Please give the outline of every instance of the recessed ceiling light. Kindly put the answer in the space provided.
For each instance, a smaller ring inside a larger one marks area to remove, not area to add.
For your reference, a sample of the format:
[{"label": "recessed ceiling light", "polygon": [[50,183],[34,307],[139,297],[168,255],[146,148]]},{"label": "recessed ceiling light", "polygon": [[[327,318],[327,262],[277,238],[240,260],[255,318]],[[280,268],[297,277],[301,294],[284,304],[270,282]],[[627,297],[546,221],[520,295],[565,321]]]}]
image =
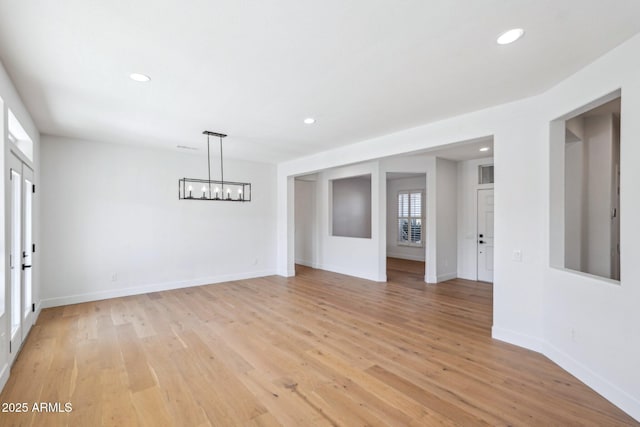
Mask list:
[{"label": "recessed ceiling light", "polygon": [[148,82],[152,79],[150,77],[144,74],[138,73],[131,73],[129,77],[133,80],[139,82]]},{"label": "recessed ceiling light", "polygon": [[479,151],[484,152],[488,151],[491,149],[488,147],[483,147],[479,149]]},{"label": "recessed ceiling light", "polygon": [[315,119],[310,117],[309,118],[305,118],[304,121],[305,124],[313,124],[315,123]]},{"label": "recessed ceiling light", "polygon": [[505,32],[498,36],[497,41],[498,44],[504,45],[512,43],[521,38],[524,34],[524,30],[520,28],[514,28],[516,29],[511,29]]}]

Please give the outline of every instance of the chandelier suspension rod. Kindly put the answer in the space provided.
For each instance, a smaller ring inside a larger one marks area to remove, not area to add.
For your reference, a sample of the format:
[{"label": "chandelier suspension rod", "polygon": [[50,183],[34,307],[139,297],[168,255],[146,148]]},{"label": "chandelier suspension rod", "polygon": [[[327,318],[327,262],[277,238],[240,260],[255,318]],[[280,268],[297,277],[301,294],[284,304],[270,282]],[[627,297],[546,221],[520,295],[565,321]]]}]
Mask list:
[{"label": "chandelier suspension rod", "polygon": [[221,172],[221,176],[222,186],[224,186],[224,181],[223,164],[223,160],[222,141],[222,136],[219,137],[220,151],[220,156]]},{"label": "chandelier suspension rod", "polygon": [[209,139],[210,137],[207,133],[207,146],[208,174],[208,179],[209,193],[209,197],[211,197],[211,174],[210,155],[210,143]]}]

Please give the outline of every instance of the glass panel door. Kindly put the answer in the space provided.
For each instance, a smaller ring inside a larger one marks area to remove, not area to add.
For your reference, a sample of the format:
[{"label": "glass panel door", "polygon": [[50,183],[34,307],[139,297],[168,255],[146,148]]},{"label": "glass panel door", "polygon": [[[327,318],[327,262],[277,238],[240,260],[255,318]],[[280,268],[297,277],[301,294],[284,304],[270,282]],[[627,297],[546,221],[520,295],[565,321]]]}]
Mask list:
[{"label": "glass panel door", "polygon": [[9,157],[10,175],[10,217],[11,221],[10,230],[10,303],[9,307],[10,315],[10,362],[14,360],[33,323],[34,316],[32,303],[33,249],[33,171],[19,159],[14,154]]},{"label": "glass panel door", "polygon": [[13,156],[10,156],[10,198],[11,204],[10,208],[11,222],[10,239],[11,237],[10,268],[11,283],[10,288],[10,345],[11,361],[14,358],[22,342],[21,318],[22,296],[22,276],[22,254],[21,250],[22,242],[22,228],[21,224],[22,216],[22,162]]}]

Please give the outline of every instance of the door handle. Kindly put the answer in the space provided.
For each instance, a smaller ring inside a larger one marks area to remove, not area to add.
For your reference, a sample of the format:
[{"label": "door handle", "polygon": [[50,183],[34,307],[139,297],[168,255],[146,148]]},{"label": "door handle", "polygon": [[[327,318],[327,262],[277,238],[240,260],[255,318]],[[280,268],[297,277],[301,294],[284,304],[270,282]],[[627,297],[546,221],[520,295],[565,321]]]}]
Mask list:
[{"label": "door handle", "polygon": [[32,268],[32,265],[28,265],[22,264],[22,269],[23,271],[28,268]]}]

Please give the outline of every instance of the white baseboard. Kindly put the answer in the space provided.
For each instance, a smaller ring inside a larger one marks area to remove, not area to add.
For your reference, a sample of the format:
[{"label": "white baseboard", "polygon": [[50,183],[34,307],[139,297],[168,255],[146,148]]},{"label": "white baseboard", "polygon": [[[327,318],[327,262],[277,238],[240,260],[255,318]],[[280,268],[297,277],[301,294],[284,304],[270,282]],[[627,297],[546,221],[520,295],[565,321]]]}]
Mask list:
[{"label": "white baseboard", "polygon": [[42,301],[39,301],[36,305],[36,319],[38,318],[42,309]]},{"label": "white baseboard", "polygon": [[541,353],[565,370],[574,376],[615,405],[640,422],[640,400],[631,395],[610,382],[564,352],[546,341],[528,335],[494,326],[492,329],[492,337],[496,339]]},{"label": "white baseboard", "polygon": [[7,362],[0,373],[0,391],[2,391],[8,380],[10,375],[10,368],[8,363]]},{"label": "white baseboard", "polygon": [[429,284],[434,284],[453,279],[458,278],[457,273],[453,272],[454,273],[448,273],[436,276],[430,275],[425,275],[424,278],[425,282]]},{"label": "white baseboard", "polygon": [[296,259],[298,260],[295,260],[295,264],[297,264],[313,268],[314,263],[313,263],[310,261],[300,259]]},{"label": "white baseboard", "polygon": [[544,341],[539,338],[518,332],[494,326],[492,328],[492,338],[522,347],[531,350],[541,353],[543,353],[544,345]]},{"label": "white baseboard", "polygon": [[387,257],[402,259],[415,261],[419,261],[424,262],[425,260],[424,254],[423,256],[417,256],[409,254],[397,253],[395,253],[391,251],[387,251]]},{"label": "white baseboard", "polygon": [[470,274],[472,273],[458,271],[457,276],[457,278],[475,281],[477,281],[477,274]]},{"label": "white baseboard", "polygon": [[295,276],[295,268],[293,269],[278,269],[276,273],[278,275],[284,277],[291,277]]},{"label": "white baseboard", "polygon": [[444,281],[451,280],[457,278],[457,273],[455,272],[451,272],[453,273],[448,273],[440,275],[437,276],[437,282],[439,283]]},{"label": "white baseboard", "polygon": [[621,389],[593,371],[561,350],[545,341],[544,354],[555,363],[587,385],[615,405],[640,422],[640,400]]},{"label": "white baseboard", "polygon": [[199,279],[170,282],[119,289],[117,289],[58,297],[42,299],[40,303],[42,308],[46,308],[74,304],[92,301],[136,295],[152,292],[156,292],[168,290],[192,287],[224,282],[262,277],[277,274],[272,270],[235,274],[231,274]]},{"label": "white baseboard", "polygon": [[37,322],[39,317],[42,310],[42,301],[39,301],[36,305],[36,307],[34,315],[34,326]]},{"label": "white baseboard", "polygon": [[324,265],[318,265],[316,268],[341,274],[347,275],[364,279],[379,282],[386,282],[386,275],[379,276],[375,274],[368,272],[353,271],[343,267],[323,264]]}]

